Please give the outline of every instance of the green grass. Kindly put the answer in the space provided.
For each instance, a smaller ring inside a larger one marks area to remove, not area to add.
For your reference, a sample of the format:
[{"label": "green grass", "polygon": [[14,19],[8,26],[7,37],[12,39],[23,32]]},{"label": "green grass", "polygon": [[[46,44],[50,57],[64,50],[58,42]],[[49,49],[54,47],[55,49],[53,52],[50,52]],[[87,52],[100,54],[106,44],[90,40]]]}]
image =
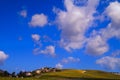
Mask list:
[{"label": "green grass", "polygon": [[58,78],[60,79],[51,77],[41,78],[36,78],[32,77],[28,78],[12,78],[4,77],[0,77],[0,80],[63,80],[63,78]]},{"label": "green grass", "polygon": [[0,80],[81,80],[79,79],[86,80],[120,80],[120,75],[116,75],[102,71],[92,70],[86,70],[85,74],[84,72],[83,74],[83,70],[64,70],[60,72],[57,72],[45,73],[36,77],[24,78],[11,78],[7,77],[9,78],[5,77],[0,77]]},{"label": "green grass", "polygon": [[56,77],[70,78],[72,79],[73,77],[73,79],[76,78],[88,78],[86,79],[91,78],[94,79],[92,78],[101,79],[120,79],[120,75],[116,75],[109,73],[101,71],[93,70],[87,70],[84,74],[83,72],[82,74],[83,70],[65,70],[61,72],[49,73],[44,74],[43,76]]}]

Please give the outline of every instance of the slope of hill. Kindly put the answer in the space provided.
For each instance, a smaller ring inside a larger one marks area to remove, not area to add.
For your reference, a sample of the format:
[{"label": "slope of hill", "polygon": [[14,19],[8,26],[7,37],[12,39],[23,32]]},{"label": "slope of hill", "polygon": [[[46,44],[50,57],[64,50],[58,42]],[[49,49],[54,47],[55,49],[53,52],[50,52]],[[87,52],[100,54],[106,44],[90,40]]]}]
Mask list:
[{"label": "slope of hill", "polygon": [[82,79],[110,79],[108,80],[112,79],[115,80],[116,79],[120,79],[120,75],[117,75],[110,73],[102,71],[94,70],[64,70],[60,72],[48,73],[43,74],[42,77],[48,76],[51,77],[57,77],[62,78],[75,79],[79,79],[77,80]]},{"label": "slope of hill", "polygon": [[45,73],[40,75],[34,76],[36,77],[21,78],[13,78],[7,77],[9,78],[1,77],[0,76],[0,80],[120,80],[120,75],[117,75],[110,73],[102,71],[94,70],[76,70],[66,69],[68,70],[63,70],[59,72],[53,72]]}]

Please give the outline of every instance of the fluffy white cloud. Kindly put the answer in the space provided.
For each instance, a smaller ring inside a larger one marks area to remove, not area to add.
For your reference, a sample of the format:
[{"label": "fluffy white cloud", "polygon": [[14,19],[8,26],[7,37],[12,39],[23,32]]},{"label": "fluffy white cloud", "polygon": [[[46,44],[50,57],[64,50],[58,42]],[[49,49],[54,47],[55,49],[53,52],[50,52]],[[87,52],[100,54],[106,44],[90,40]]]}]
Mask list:
[{"label": "fluffy white cloud", "polygon": [[23,10],[19,12],[19,15],[25,18],[27,17],[27,10]]},{"label": "fluffy white cloud", "polygon": [[38,47],[34,49],[33,52],[35,54],[44,54],[48,55],[55,56],[55,47],[51,45],[46,47],[44,50],[41,50],[42,43],[41,42],[40,37],[42,37],[38,34],[32,34],[32,36],[31,36],[35,44],[36,47]]},{"label": "fluffy white cloud", "polygon": [[40,39],[40,35],[36,34],[32,34],[32,36],[31,36],[34,41],[39,41]]},{"label": "fluffy white cloud", "polygon": [[103,67],[107,68],[108,69],[118,69],[116,68],[120,69],[120,58],[110,57],[111,56],[108,56],[104,57],[100,59],[99,59],[95,62]]},{"label": "fluffy white cloud", "polygon": [[30,26],[35,27],[43,27],[47,24],[48,20],[47,22],[47,16],[43,14],[37,14],[33,15],[30,23],[29,24]]},{"label": "fluffy white cloud", "polygon": [[[99,2],[99,0],[83,0],[83,4],[85,2],[86,4],[81,6],[77,6],[77,2],[79,2],[79,0],[78,1],[72,0],[64,0],[64,4],[66,9],[65,11],[58,9],[54,8],[54,12],[57,14],[56,21],[58,25],[58,27],[61,31],[61,37],[60,42],[59,42],[61,47],[62,47],[68,51],[70,51],[74,49],[80,49],[84,47],[85,46],[86,51],[88,54],[97,55],[101,55],[105,53],[109,50],[109,46],[107,42],[110,38],[115,37],[120,39],[120,22],[119,24],[120,18],[120,3],[116,1],[117,2],[111,2],[109,6],[105,9],[104,13],[105,13],[105,16],[108,16],[111,21],[108,26],[104,27],[106,28],[101,29],[98,31],[91,33],[95,35],[93,35],[88,38],[85,37],[85,34],[87,31],[91,26],[94,22],[95,18],[96,19],[93,15],[95,12],[96,14],[96,8]],[[43,14],[37,14],[33,16],[31,21],[30,24],[31,26],[36,27],[36,26],[43,27],[46,23],[47,25],[47,17]],[[49,54],[51,54],[55,53],[53,48],[46,47],[45,50],[40,50],[40,48],[36,48],[34,51],[38,53],[47,54],[50,52]],[[36,41],[39,40],[36,35]],[[102,16],[103,18],[104,16],[104,15]],[[42,25],[40,24],[43,23]],[[42,19],[43,18],[45,19]]]},{"label": "fluffy white cloud", "polygon": [[103,29],[104,30],[101,30],[102,35],[104,36],[105,34],[105,37],[109,39],[110,38],[115,37],[120,39],[120,32],[119,34],[120,30],[120,25],[119,27],[120,23],[120,14],[119,16],[120,12],[120,3],[118,2],[111,2],[109,6],[107,7],[105,12],[108,17],[110,17],[111,21],[111,23],[109,23],[108,27]]},{"label": "fluffy white cloud", "polygon": [[111,21],[108,25],[108,26],[104,28],[99,30],[100,31],[93,31],[92,35],[93,34],[94,34],[93,37],[91,37],[89,38],[87,43],[86,48],[87,53],[96,54],[94,55],[99,55],[103,54],[109,50],[109,47],[107,41],[111,38],[115,37],[119,39],[120,39],[120,25],[119,27],[120,23],[120,14],[119,16],[120,12],[120,3],[118,2],[111,2],[110,4],[106,9],[104,13],[109,17]]},{"label": "fluffy white cloud", "polygon": [[86,51],[88,54],[97,55],[101,55],[108,51],[109,47],[105,40],[101,37],[103,36],[97,35],[94,36],[88,39],[88,42],[86,46]]},{"label": "fluffy white cloud", "polygon": [[65,58],[60,62],[65,63],[70,63],[73,62],[71,63],[75,62],[79,62],[81,60],[79,58],[69,57],[67,58]]},{"label": "fluffy white cloud", "polygon": [[[41,36],[38,34],[32,34],[31,37],[32,38],[34,42],[34,46],[36,47],[37,46],[38,47],[39,45],[39,49],[42,45],[41,40],[40,41]],[[35,50],[36,50],[36,49],[35,48]]]},{"label": "fluffy white cloud", "polygon": [[63,65],[59,63],[58,64],[57,63],[55,67],[59,69],[62,69]]},{"label": "fluffy white cloud", "polygon": [[72,63],[73,64],[77,62],[80,62],[80,59],[79,58],[71,57],[66,57],[68,58],[63,58],[57,65],[56,63],[56,67],[61,68],[66,64]]},{"label": "fluffy white cloud", "polygon": [[118,2],[111,2],[110,4],[106,9],[105,14],[109,17],[111,21],[106,28],[101,29],[99,32],[99,34],[101,34],[104,39],[108,40],[113,37],[115,37],[119,39],[120,39],[120,32],[119,34],[120,30],[120,25],[119,27],[120,23],[120,14],[119,16],[120,12],[120,9],[119,11],[120,5],[120,3]]},{"label": "fluffy white cloud", "polygon": [[34,49],[33,53],[36,54],[43,54],[48,55],[55,56],[55,47],[51,45],[49,46],[48,46],[43,50],[42,50],[39,48]]},{"label": "fluffy white cloud", "polygon": [[109,18],[110,16],[111,22],[107,28],[106,27],[105,31],[110,31],[105,33],[105,34],[109,36],[111,39],[111,37],[115,37],[120,39],[120,25],[119,27],[120,23],[120,14],[119,16],[120,12],[120,3],[116,1],[117,2],[111,2],[110,4],[106,9],[106,11],[105,11],[108,16]]},{"label": "fluffy white cloud", "polygon": [[108,15],[109,17],[110,15],[110,17],[114,23],[119,24],[120,24],[120,3],[116,1],[117,2],[111,2],[109,6],[107,7],[106,11]]},{"label": "fluffy white cloud", "polygon": [[78,49],[82,48],[86,40],[85,36],[84,35],[86,31],[90,27],[92,22],[94,19],[93,15],[96,11],[96,7],[99,1],[97,0],[88,0],[87,5],[80,7],[79,7],[75,5],[74,6],[74,1],[72,0],[65,0],[64,3],[67,10],[68,11],[64,11],[60,10],[59,13],[57,10],[57,18],[56,22],[59,24],[59,28],[61,31],[61,38],[60,45],[66,49],[67,51],[71,51],[71,49]]},{"label": "fluffy white cloud", "polygon": [[53,56],[55,55],[55,47],[50,45],[51,46],[47,46],[44,51],[43,49],[41,52],[41,53],[45,54],[49,54]]},{"label": "fluffy white cloud", "polygon": [[2,51],[0,51],[0,64],[2,64],[8,57],[9,56]]},{"label": "fluffy white cloud", "polygon": [[[56,11],[57,15],[57,23],[59,24],[59,28],[61,31],[61,36],[60,45],[65,49],[68,51],[71,51],[73,49],[78,49],[83,48],[84,44],[87,42],[86,46],[85,46],[87,54],[88,53],[94,55],[101,55],[105,53],[109,50],[109,46],[107,42],[110,38],[115,37],[120,39],[120,14],[120,3],[116,1],[115,2],[111,2],[109,6],[105,9],[103,17],[104,17],[104,15],[109,17],[111,21],[108,26],[104,28],[99,30],[94,33],[94,30],[93,33],[91,33],[95,35],[93,35],[88,38],[85,37],[85,34],[86,32],[94,22],[95,17],[93,17],[93,15],[96,11],[96,7],[99,1],[95,0],[94,1],[88,0],[86,4],[81,7],[82,6],[77,7],[79,6],[74,5],[74,0],[65,0],[64,2],[66,9],[66,11],[61,11],[63,10],[58,11],[58,10]],[[75,4],[77,2],[76,0]]]}]

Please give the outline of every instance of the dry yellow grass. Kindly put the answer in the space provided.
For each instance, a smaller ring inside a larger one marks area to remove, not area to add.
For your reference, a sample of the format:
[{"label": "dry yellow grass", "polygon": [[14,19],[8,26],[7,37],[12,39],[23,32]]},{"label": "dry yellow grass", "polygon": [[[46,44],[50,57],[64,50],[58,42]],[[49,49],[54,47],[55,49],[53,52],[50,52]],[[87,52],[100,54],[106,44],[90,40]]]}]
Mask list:
[{"label": "dry yellow grass", "polygon": [[66,69],[68,70],[64,70],[59,72],[55,72],[45,73],[41,75],[40,75],[36,78],[37,77],[23,78],[24,79],[20,78],[11,78],[7,77],[9,78],[1,77],[0,76],[0,80],[72,80],[70,79],[75,80],[77,80],[75,79],[79,80],[83,79],[81,80],[97,80],[95,79],[103,80],[107,79],[108,80],[112,80],[110,79],[115,80],[120,80],[120,75],[116,75],[109,73],[101,71],[93,70],[76,70]]}]

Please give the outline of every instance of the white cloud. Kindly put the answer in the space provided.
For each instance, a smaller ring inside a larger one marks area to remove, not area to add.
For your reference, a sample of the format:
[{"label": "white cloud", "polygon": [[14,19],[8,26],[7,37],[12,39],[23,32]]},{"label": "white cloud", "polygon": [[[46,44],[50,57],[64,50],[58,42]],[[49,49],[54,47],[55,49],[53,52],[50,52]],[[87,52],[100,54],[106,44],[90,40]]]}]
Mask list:
[{"label": "white cloud", "polygon": [[64,11],[60,10],[57,14],[57,19],[56,21],[59,25],[59,29],[61,29],[61,38],[60,45],[65,49],[68,51],[71,51],[71,49],[78,49],[82,48],[86,40],[86,37],[84,35],[86,31],[91,26],[92,22],[94,19],[93,15],[96,11],[96,7],[99,1],[97,0],[88,0],[87,5],[80,7],[77,6],[72,3],[75,3],[71,0],[65,0],[64,3],[67,10],[68,11]]},{"label": "white cloud", "polygon": [[57,65],[56,63],[56,67],[61,68],[66,64],[72,63],[73,64],[81,61],[80,60],[79,58],[71,57],[66,57],[68,58],[63,58]]},{"label": "white cloud", "polygon": [[51,45],[49,46],[48,46],[43,50],[42,50],[39,48],[34,49],[33,53],[36,54],[43,54],[48,55],[55,56],[55,47]]},{"label": "white cloud", "polygon": [[118,69],[116,68],[120,69],[120,58],[110,57],[111,56],[108,56],[104,57],[100,59],[99,58],[96,62],[96,64],[100,64],[99,65],[108,69],[113,69],[111,70],[116,69]]},{"label": "white cloud", "polygon": [[119,11],[120,5],[120,3],[116,2],[111,2],[110,4],[106,9],[104,13],[106,14],[103,16],[108,16],[109,17],[111,21],[108,25],[108,26],[100,30],[99,29],[98,35],[99,33],[102,37],[102,38],[106,40],[106,41],[113,37],[120,38],[120,32],[119,34],[120,30],[120,26],[118,25],[120,25],[119,20],[120,22],[120,14],[119,16],[120,12],[120,9]]},{"label": "white cloud", "polygon": [[106,9],[104,13],[105,13],[104,16],[108,16],[109,17],[111,21],[108,25],[108,26],[104,28],[99,30],[100,31],[93,31],[92,35],[93,34],[94,34],[93,36],[89,38],[87,42],[86,49],[87,53],[90,53],[95,55],[99,55],[103,54],[109,50],[109,47],[107,41],[112,38],[115,37],[119,39],[120,39],[120,25],[119,27],[120,23],[120,14],[119,16],[120,12],[120,3],[116,2],[111,2],[110,4]]},{"label": "white cloud", "polygon": [[81,60],[79,58],[69,57],[67,58],[65,58],[60,62],[65,63],[70,63],[73,62],[71,63],[78,62]]},{"label": "white cloud", "polygon": [[2,64],[8,57],[9,56],[2,51],[0,51],[0,64]]},{"label": "white cloud", "polygon": [[120,3],[116,1],[117,2],[111,2],[109,6],[107,7],[106,11],[108,15],[109,17],[110,15],[110,17],[114,23],[119,24],[120,24]]},{"label": "white cloud", "polygon": [[59,63],[58,64],[57,63],[55,67],[59,69],[62,69],[63,65]]},{"label": "white cloud", "polygon": [[30,26],[35,27],[43,27],[48,23],[47,18],[47,16],[42,13],[43,14],[37,14],[33,15],[31,20],[29,24]]},{"label": "white cloud", "polygon": [[24,17],[25,19],[27,16],[27,10],[23,10],[19,12],[20,16]]},{"label": "white cloud", "polygon": [[38,47],[34,49],[33,52],[35,54],[42,54],[54,56],[56,55],[55,52],[55,46],[50,45],[44,48],[46,49],[42,50],[41,48],[42,44],[40,38],[41,36],[38,34],[32,34],[32,36],[31,36],[35,44],[36,47]]},{"label": "white cloud", "polygon": [[31,36],[34,41],[39,41],[40,39],[40,35],[36,34],[32,34],[32,36]]},{"label": "white cloud", "polygon": [[109,47],[107,43],[106,44],[106,40],[103,39],[102,36],[98,35],[94,35],[94,36],[88,39],[88,42],[86,46],[86,51],[88,54],[97,55],[101,55],[108,51],[109,49]]},{"label": "white cloud", "polygon": [[[61,31],[61,38],[59,42],[61,47],[62,47],[68,51],[70,51],[76,49],[80,49],[84,47],[85,47],[85,49],[88,54],[97,55],[101,55],[105,53],[109,50],[109,46],[107,42],[110,38],[115,37],[120,39],[120,22],[119,24],[120,18],[120,12],[119,7],[120,9],[120,3],[116,1],[117,2],[111,2],[109,6],[107,7],[103,13],[105,13],[102,17],[108,16],[111,20],[111,21],[108,26],[99,30],[100,31],[93,31],[92,36],[91,36],[88,38],[86,38],[85,34],[87,31],[91,26],[94,22],[94,21],[96,18],[92,15],[97,12],[96,9],[97,6],[99,2],[99,0],[89,0],[87,1],[85,0],[85,2],[88,2],[84,5],[80,6],[74,5],[78,3],[75,3],[80,1],[70,0],[64,0],[64,4],[66,9],[65,11],[58,9],[54,8],[53,11],[57,14],[56,21],[58,25],[58,27]],[[43,14],[35,14],[32,18],[30,25],[34,27],[38,26],[39,27],[43,27],[46,23],[47,25],[47,17]],[[38,53],[47,54],[50,52],[49,54],[51,54],[55,53],[53,48],[46,47],[45,50],[40,50],[40,48],[36,48],[34,51]],[[43,24],[41,26],[41,23],[45,23]],[[43,17],[44,19],[40,18]]]},{"label": "white cloud", "polygon": [[[41,47],[42,46],[41,39],[40,41],[41,36],[38,34],[32,34],[31,37],[32,38],[34,42],[34,46],[37,47],[35,46],[39,47],[37,46]],[[36,49],[35,48],[35,50],[36,50]]]},{"label": "white cloud", "polygon": [[120,14],[119,16],[120,12],[120,3],[116,1],[117,2],[111,2],[110,4],[106,9],[106,11],[105,11],[108,16],[109,18],[110,16],[111,22],[107,28],[106,27],[105,31],[110,31],[108,32],[104,33],[110,37],[108,38],[115,37],[120,39],[120,25],[119,27],[120,23]]},{"label": "white cloud", "polygon": [[55,47],[50,45],[51,46],[47,46],[44,51],[43,49],[41,52],[41,53],[45,54],[49,54],[53,56],[55,55]]},{"label": "white cloud", "polygon": [[[61,35],[60,46],[61,46],[68,51],[71,51],[73,49],[80,49],[84,47],[85,46],[86,51],[88,54],[97,55],[101,55],[105,53],[109,50],[109,46],[107,42],[110,38],[115,37],[119,39],[120,39],[120,14],[120,3],[116,1],[115,2],[111,2],[109,6],[107,7],[103,13],[102,17],[107,16],[109,17],[111,21],[108,26],[104,28],[99,30],[100,31],[93,31],[93,35],[88,38],[85,37],[85,35],[86,31],[90,28],[91,24],[93,24],[95,19],[96,19],[93,15],[95,12],[96,14],[96,6],[97,6],[99,1],[95,0],[94,1],[88,0],[87,3],[87,4],[77,7],[79,6],[74,5],[74,0],[65,0],[64,2],[66,9],[66,11],[59,10],[56,11],[57,15],[57,20],[56,20],[59,25],[59,29],[61,30]],[[88,43],[85,45],[83,44]]]},{"label": "white cloud", "polygon": [[120,14],[119,16],[120,12],[120,3],[118,2],[111,2],[110,4],[106,9],[105,14],[109,17],[111,21],[107,27],[100,30],[99,32],[103,37],[103,38],[107,40],[113,37],[115,37],[119,39],[120,39],[120,32],[119,34],[120,30],[120,25],[119,27],[120,23]]}]

